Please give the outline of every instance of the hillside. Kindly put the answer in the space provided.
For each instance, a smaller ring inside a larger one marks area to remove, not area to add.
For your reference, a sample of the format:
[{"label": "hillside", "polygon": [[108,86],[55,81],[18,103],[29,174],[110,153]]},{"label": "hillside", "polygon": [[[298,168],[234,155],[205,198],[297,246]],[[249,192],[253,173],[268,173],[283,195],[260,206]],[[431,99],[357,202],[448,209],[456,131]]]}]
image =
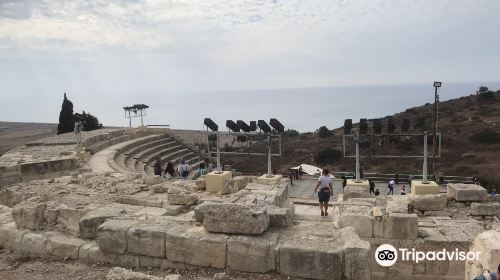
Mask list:
[{"label": "hillside", "polygon": [[0,156],[9,150],[13,148],[38,139],[54,135],[57,130],[57,124],[39,123],[31,123],[9,122],[0,122]]},{"label": "hillside", "polygon": [[[442,133],[442,157],[436,159],[436,173],[441,172],[446,175],[469,176],[477,175],[485,184],[500,186],[500,90],[495,92],[489,91],[446,101],[439,103],[439,125],[438,132]],[[314,164],[337,171],[353,171],[355,167],[355,159],[342,157],[342,143],[343,127],[331,131],[333,135],[325,138],[320,138],[318,133],[305,133],[295,136],[283,136],[283,156],[273,158],[273,168],[284,172],[290,167],[303,163]],[[405,159],[399,158],[366,158],[362,160],[362,165],[365,172],[401,173],[421,173],[422,163],[422,158]],[[425,117],[425,124],[427,132],[432,133],[432,124],[434,113],[434,103],[408,109],[394,115],[398,127],[396,132],[400,132],[400,128],[403,118],[409,118],[411,125],[408,133],[422,133],[423,128],[414,125],[419,118]],[[266,172],[265,165],[267,159],[256,157],[236,157],[226,157],[226,162],[238,170],[252,172]],[[413,154],[421,154],[423,138],[413,143]],[[396,145],[392,148],[388,148],[385,152],[391,154],[397,153],[400,147]],[[322,160],[321,156],[329,148],[337,151],[333,151]],[[432,150],[432,141],[429,137],[429,156]],[[386,120],[389,116],[384,116],[384,133],[386,130]],[[358,127],[360,123],[355,123],[353,127]],[[429,159],[429,171],[432,163]],[[372,126],[369,119],[370,132]]]}]

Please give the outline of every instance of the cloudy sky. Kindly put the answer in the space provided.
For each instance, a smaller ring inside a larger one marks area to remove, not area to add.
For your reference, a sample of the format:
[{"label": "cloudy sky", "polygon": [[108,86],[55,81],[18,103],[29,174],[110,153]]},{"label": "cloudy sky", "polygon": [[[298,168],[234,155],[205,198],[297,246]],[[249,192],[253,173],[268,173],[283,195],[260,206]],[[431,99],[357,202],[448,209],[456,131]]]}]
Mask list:
[{"label": "cloudy sky", "polygon": [[63,91],[70,94],[77,110],[84,109],[101,112],[103,104],[117,108],[144,100],[160,100],[167,95],[171,98],[186,96],[196,99],[196,94],[236,90],[395,84],[428,82],[438,79],[448,82],[481,81],[500,81],[500,0],[357,0],[122,0],[0,0],[0,106],[0,120],[56,121]]}]

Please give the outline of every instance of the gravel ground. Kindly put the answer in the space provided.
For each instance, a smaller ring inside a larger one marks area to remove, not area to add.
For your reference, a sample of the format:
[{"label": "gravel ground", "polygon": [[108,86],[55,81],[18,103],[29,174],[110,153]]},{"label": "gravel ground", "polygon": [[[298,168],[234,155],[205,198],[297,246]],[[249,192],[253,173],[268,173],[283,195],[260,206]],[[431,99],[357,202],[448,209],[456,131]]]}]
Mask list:
[{"label": "gravel ground", "polygon": [[[6,280],[78,280],[105,279],[112,266],[87,264],[72,260],[62,261],[54,261],[37,259],[33,260],[23,260],[17,259],[11,254],[0,250],[0,279]],[[193,271],[179,270],[169,270],[145,269],[133,270],[151,275],[158,276],[164,276],[172,274],[181,274],[180,280],[200,280],[213,279],[214,273],[223,272],[227,273],[225,279],[246,280],[254,279],[257,280],[269,280],[276,279],[278,280],[293,279],[286,276],[279,275],[274,273],[268,274],[246,273],[205,268],[201,268]]]}]

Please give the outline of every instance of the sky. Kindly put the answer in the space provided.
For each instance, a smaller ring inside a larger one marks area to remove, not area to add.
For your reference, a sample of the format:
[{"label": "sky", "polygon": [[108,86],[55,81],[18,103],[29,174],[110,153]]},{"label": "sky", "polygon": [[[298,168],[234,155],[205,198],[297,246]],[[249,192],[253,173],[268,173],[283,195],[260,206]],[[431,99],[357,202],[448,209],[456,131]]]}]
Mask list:
[{"label": "sky", "polygon": [[179,108],[168,108],[169,100],[186,100],[183,111],[206,116],[207,112],[191,112],[189,104],[216,92],[222,107],[224,96],[230,97],[234,91],[256,90],[430,83],[437,79],[446,83],[499,81],[500,65],[500,0],[361,0],[357,1],[339,0],[202,0],[0,0],[0,120],[57,122],[63,94],[67,92],[77,111],[86,110],[97,115],[104,124],[123,125],[122,107],[138,103],[162,104],[162,110],[181,112]]}]

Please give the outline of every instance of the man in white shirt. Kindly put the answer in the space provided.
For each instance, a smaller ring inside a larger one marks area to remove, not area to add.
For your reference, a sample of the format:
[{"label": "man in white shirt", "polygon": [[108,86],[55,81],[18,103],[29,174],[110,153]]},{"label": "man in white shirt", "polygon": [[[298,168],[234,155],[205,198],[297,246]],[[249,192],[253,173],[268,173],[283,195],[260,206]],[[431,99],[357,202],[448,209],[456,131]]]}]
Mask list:
[{"label": "man in white shirt", "polygon": [[186,160],[182,160],[177,169],[177,171],[180,177],[184,179],[186,179],[188,177],[190,169],[189,165],[184,161]]},{"label": "man in white shirt", "polygon": [[328,216],[328,203],[331,195],[332,197],[333,195],[332,182],[331,176],[330,178],[329,170],[325,169],[323,169],[322,174],[319,179],[319,180],[315,189],[315,193],[319,188],[318,194],[319,204],[321,212],[321,216]]}]

